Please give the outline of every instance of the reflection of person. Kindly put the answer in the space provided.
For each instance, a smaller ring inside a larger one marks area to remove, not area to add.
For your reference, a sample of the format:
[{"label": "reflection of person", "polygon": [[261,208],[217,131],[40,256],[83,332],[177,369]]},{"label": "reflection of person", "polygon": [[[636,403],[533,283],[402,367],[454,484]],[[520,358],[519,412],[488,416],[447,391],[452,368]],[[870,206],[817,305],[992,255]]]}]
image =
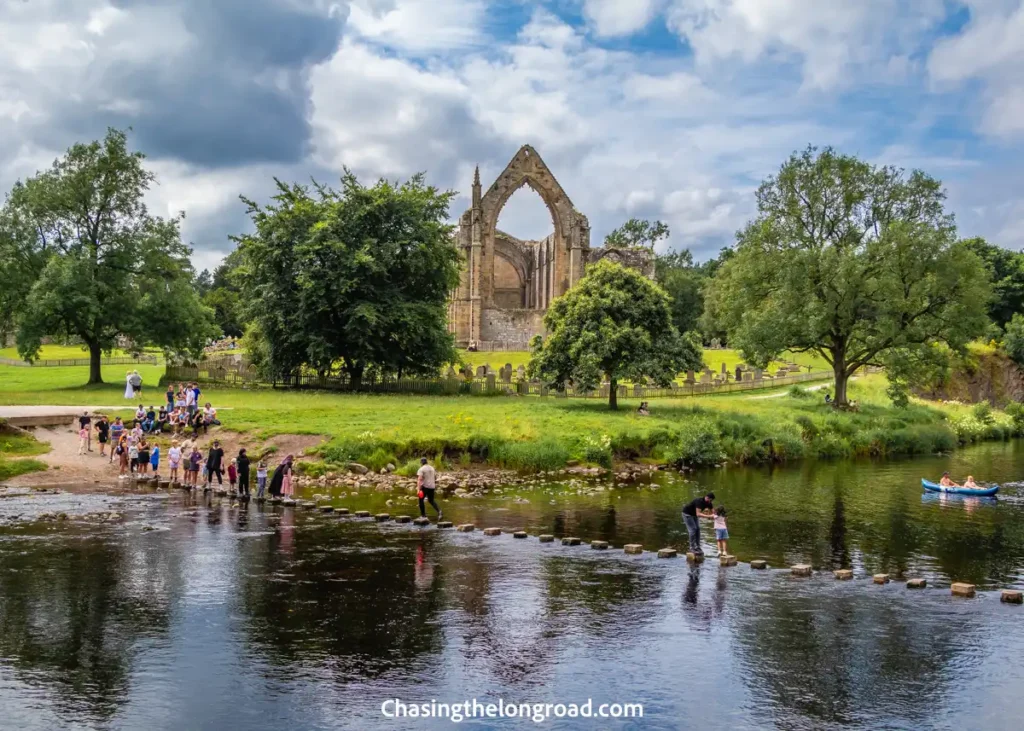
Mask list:
[{"label": "reflection of person", "polygon": [[715,496],[712,491],[703,496],[695,498],[683,508],[682,512],[689,538],[690,551],[697,555],[703,555],[700,539],[700,529],[698,517],[712,518],[713,501]]},{"label": "reflection of person", "polygon": [[434,508],[437,513],[437,519],[440,520],[442,516],[442,512],[435,501],[435,486],[436,472],[433,466],[429,465],[427,458],[423,457],[421,460],[421,466],[417,472],[417,478],[418,500],[421,517],[426,517],[425,500]]}]

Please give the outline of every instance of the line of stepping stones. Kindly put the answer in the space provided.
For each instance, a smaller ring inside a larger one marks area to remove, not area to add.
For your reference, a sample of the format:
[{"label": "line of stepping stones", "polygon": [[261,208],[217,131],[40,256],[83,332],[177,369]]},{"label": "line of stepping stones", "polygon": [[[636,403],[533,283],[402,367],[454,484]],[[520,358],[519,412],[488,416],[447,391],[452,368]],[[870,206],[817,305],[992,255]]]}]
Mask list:
[{"label": "line of stepping stones", "polygon": [[[252,498],[258,502],[266,502],[287,507],[296,507],[344,516],[351,515],[357,518],[372,518],[377,522],[390,522],[423,526],[430,526],[430,519],[423,517],[413,518],[407,515],[392,516],[388,513],[373,514],[369,511],[362,510],[352,513],[346,508],[336,508],[332,505],[277,497],[271,498]],[[951,584],[951,595],[973,599],[976,594],[976,585],[967,583],[956,582]],[[1024,592],[1006,589],[1001,591],[1001,602],[1024,605]],[[442,530],[455,528],[459,532],[472,532],[476,530],[475,524],[462,524],[455,526],[451,521],[438,521],[437,528]],[[797,564],[790,567],[791,574],[800,577],[809,577],[814,573],[810,564]],[[834,578],[839,581],[852,580],[854,575],[851,569],[840,569],[832,571]],[[678,549],[667,547],[657,550],[658,558],[666,559],[678,557]],[[928,586],[925,578],[910,578],[906,584],[908,589],[922,589]],[[642,544],[625,544],[622,551],[629,555],[638,555],[644,552]],[[728,554],[719,556],[720,566],[737,566],[737,557]],[[582,538],[568,536],[560,539],[563,546],[578,546],[582,544]],[[872,576],[873,583],[883,585],[890,583],[890,574],[879,573]],[[589,543],[593,550],[609,550],[608,541],[594,540]],[[700,564],[704,561],[704,555],[686,552],[687,562]],[[764,570],[769,567],[765,560],[753,560],[749,562],[752,570]],[[499,527],[489,527],[482,530],[485,536],[499,536],[505,531]],[[223,489],[209,490],[220,497],[229,495],[243,501],[248,500]],[[537,537],[541,543],[553,543],[557,537],[551,534],[542,534]],[[525,539],[530,536],[523,530],[510,531],[515,539]]]}]

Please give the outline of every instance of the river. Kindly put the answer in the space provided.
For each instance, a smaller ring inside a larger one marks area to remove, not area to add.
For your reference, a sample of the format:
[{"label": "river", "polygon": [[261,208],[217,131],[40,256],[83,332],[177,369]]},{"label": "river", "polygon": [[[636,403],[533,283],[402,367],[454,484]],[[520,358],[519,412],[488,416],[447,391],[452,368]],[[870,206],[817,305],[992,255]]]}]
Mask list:
[{"label": "river", "polygon": [[[459,727],[446,719],[386,718],[384,701],[554,704],[643,704],[643,719],[472,719],[458,724],[475,728],[918,728],[1017,729],[1024,704],[1024,607],[999,603],[999,589],[1024,586],[1024,486],[1006,485],[996,501],[922,496],[919,477],[951,472],[1006,483],[1024,477],[1024,443],[977,446],[948,457],[886,462],[807,463],[785,468],[725,468],[691,475],[657,474],[654,485],[535,484],[476,499],[444,501],[446,520],[528,530],[527,540],[381,523],[275,506],[232,508],[229,500],[171,492],[7,497],[0,501],[0,518],[42,510],[67,510],[72,520],[6,524],[0,537],[0,727],[26,729],[351,729]],[[730,511],[730,550],[742,563],[721,568],[705,535],[710,560],[696,567],[678,559],[657,559],[653,549],[686,543],[678,508],[706,488]],[[587,540],[644,544],[643,556],[589,549]],[[75,520],[75,513],[117,509],[126,519],[98,524]],[[538,533],[580,536],[583,547],[538,543]],[[387,494],[345,501],[351,509],[383,510]],[[977,583],[976,599],[950,597],[950,581]],[[815,576],[796,579],[784,568],[799,561],[813,564]],[[910,591],[898,577],[926,577],[930,588]],[[830,569],[853,567],[855,581],[835,581]],[[879,571],[893,574],[892,584],[874,585],[869,576]],[[754,572],[746,561],[766,559],[771,569]],[[402,503],[389,512],[413,514],[415,505]]]}]

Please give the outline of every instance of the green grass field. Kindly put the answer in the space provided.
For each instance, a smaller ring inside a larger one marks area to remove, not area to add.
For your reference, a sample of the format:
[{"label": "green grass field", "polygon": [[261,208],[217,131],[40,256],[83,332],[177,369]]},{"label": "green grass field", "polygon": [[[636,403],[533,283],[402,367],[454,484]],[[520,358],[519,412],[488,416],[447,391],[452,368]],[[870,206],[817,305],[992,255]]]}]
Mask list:
[{"label": "green grass field", "polygon": [[44,470],[48,467],[41,461],[27,458],[35,455],[44,454],[50,450],[48,446],[29,436],[6,430],[0,423],[0,481],[12,478],[19,475]]}]

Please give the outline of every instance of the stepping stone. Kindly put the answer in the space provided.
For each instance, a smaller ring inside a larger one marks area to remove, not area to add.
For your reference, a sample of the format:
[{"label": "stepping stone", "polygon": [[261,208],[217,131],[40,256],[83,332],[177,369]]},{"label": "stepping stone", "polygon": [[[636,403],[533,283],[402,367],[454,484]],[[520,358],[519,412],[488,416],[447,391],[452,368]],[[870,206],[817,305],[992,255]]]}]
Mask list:
[{"label": "stepping stone", "polygon": [[737,560],[735,556],[729,555],[720,555],[720,566],[733,566],[737,565]]},{"label": "stepping stone", "polygon": [[906,586],[910,589],[915,589],[926,588],[927,584],[926,579],[922,578],[914,578],[909,580],[908,579]]},{"label": "stepping stone", "polygon": [[525,539],[529,536],[526,531],[515,531],[512,536],[517,539]]},{"label": "stepping stone", "polygon": [[1003,590],[1001,594],[1001,602],[1005,603],[1020,604],[1024,604],[1024,592],[1013,590]]},{"label": "stepping stone", "polygon": [[364,510],[360,510],[355,513],[355,517],[360,518],[369,518],[371,514],[369,511]]},{"label": "stepping stone", "polygon": [[347,516],[351,513],[350,512],[348,508],[336,508],[335,511],[336,515]]},{"label": "stepping stone", "polygon": [[953,583],[951,586],[951,595],[969,598],[975,597],[975,585],[966,583]]},{"label": "stepping stone", "polygon": [[658,550],[658,558],[675,558],[678,554],[677,550],[673,548],[663,548]]},{"label": "stepping stone", "polygon": [[889,583],[890,579],[889,574],[880,573],[873,575],[873,582],[876,584],[885,584]]},{"label": "stepping stone", "polygon": [[390,520],[391,516],[387,513],[382,513],[375,515],[375,522],[384,522]]},{"label": "stepping stone", "polygon": [[412,521],[415,525],[420,526],[429,526],[430,522],[428,518],[423,517],[419,517]]},{"label": "stepping stone", "polygon": [[316,509],[317,506],[315,502],[311,501],[306,501],[302,503],[302,508],[309,510]]},{"label": "stepping stone", "polygon": [[561,540],[562,545],[571,546],[577,546],[581,544],[581,539],[577,537],[563,537]]},{"label": "stepping stone", "polygon": [[320,512],[325,513],[333,513],[334,509],[333,505],[326,504],[324,505],[320,505],[319,508]]},{"label": "stepping stone", "polygon": [[287,498],[282,501],[282,505],[289,507],[293,507],[296,505],[296,501],[293,499],[287,499]]},{"label": "stepping stone", "polygon": [[811,576],[812,572],[812,566],[807,564],[798,564],[791,567],[791,573],[796,576],[800,576],[805,577]]},{"label": "stepping stone", "polygon": [[751,569],[763,570],[767,568],[767,562],[764,560],[751,560],[750,565]]},{"label": "stepping stone", "polygon": [[593,550],[607,550],[609,545],[607,541],[597,540],[593,540],[590,545]]},{"label": "stepping stone", "polygon": [[394,518],[394,522],[402,524],[407,524],[412,522],[411,516],[405,515],[401,515]]},{"label": "stepping stone", "polygon": [[853,580],[853,571],[848,569],[840,569],[833,572],[833,573],[836,580]]},{"label": "stepping stone", "polygon": [[705,559],[704,554],[699,554],[692,552],[687,552],[686,557],[688,561],[696,564],[703,563]]},{"label": "stepping stone", "polygon": [[457,529],[460,532],[471,532],[475,530],[475,524],[460,524]]},{"label": "stepping stone", "polygon": [[626,544],[623,549],[626,554],[633,555],[638,555],[643,553],[643,546],[640,544]]},{"label": "stepping stone", "polygon": [[539,542],[544,543],[549,543],[553,542],[555,537],[549,534],[543,534],[539,536]]},{"label": "stepping stone", "polygon": [[501,528],[497,527],[491,527],[484,529],[483,533],[487,536],[497,536],[501,534]]},{"label": "stepping stone", "polygon": [[450,529],[453,527],[453,523],[449,521],[440,521],[436,524],[438,529]]},{"label": "stepping stone", "polygon": [[277,505],[281,505],[283,501],[282,498],[275,497],[270,499],[271,504]]}]

